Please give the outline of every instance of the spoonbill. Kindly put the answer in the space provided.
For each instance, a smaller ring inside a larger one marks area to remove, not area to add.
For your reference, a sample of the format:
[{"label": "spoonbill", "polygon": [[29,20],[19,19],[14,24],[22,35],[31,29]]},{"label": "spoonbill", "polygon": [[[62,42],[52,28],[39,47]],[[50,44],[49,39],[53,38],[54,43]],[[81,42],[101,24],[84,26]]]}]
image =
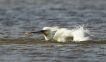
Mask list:
[{"label": "spoonbill", "polygon": [[[65,42],[70,41],[77,42],[89,40],[91,39],[91,35],[90,35],[88,30],[84,30],[84,29],[85,28],[81,27],[77,29],[74,29],[70,30],[66,28],[52,27],[44,27],[41,31],[31,32],[25,32],[25,34],[38,33],[42,33],[43,34],[46,41],[50,41],[54,40],[58,42]],[[56,31],[53,37],[52,36],[52,35],[54,31]]]},{"label": "spoonbill", "polygon": [[34,32],[25,32],[25,34],[38,33],[42,33],[43,34],[46,41],[52,41],[53,40],[52,35],[53,32],[58,30],[60,28],[58,27],[44,27],[42,30]]}]

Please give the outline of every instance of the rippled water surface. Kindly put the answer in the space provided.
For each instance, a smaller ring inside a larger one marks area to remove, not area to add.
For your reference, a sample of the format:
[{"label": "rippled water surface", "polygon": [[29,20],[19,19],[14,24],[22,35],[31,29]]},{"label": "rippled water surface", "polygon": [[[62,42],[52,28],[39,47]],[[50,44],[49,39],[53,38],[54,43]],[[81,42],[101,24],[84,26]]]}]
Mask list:
[{"label": "rippled water surface", "polygon": [[[17,0],[0,0],[0,62],[105,62],[106,60],[106,48],[105,50],[106,38],[106,1],[104,0],[57,0]],[[96,39],[92,41],[98,40],[98,42],[84,43],[59,43],[53,42],[48,45],[48,44],[44,39],[42,34],[36,34],[26,35],[22,32],[29,31],[37,31],[42,29],[43,27],[48,26],[56,26],[63,27],[67,28],[72,29],[76,26],[80,26],[78,25],[84,25],[84,28],[89,29],[92,35],[95,35]]]},{"label": "rippled water surface", "polygon": [[101,61],[105,62],[106,60],[105,45],[100,46],[102,45],[100,43],[99,45],[93,44],[86,45],[80,44],[58,44],[54,43],[50,44],[50,48],[46,45],[48,44],[42,43],[44,44],[6,44],[0,45],[0,61],[5,62],[101,62]]}]

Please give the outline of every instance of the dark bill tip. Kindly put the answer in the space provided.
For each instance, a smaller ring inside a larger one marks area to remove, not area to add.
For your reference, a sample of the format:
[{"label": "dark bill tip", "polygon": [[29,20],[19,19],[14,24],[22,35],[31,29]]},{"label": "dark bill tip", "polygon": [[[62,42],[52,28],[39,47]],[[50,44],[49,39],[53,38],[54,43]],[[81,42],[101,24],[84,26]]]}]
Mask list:
[{"label": "dark bill tip", "polygon": [[41,33],[46,31],[44,30],[40,30],[42,31],[30,32],[31,33]]}]

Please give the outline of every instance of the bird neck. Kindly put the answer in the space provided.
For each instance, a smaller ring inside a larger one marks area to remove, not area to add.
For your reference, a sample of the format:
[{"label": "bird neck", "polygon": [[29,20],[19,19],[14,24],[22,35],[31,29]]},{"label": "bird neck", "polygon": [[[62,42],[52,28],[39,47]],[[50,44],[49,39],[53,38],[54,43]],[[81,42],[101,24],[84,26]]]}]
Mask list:
[{"label": "bird neck", "polygon": [[52,32],[50,30],[49,35],[48,33],[46,37],[44,34],[45,40],[51,40],[52,38]]}]

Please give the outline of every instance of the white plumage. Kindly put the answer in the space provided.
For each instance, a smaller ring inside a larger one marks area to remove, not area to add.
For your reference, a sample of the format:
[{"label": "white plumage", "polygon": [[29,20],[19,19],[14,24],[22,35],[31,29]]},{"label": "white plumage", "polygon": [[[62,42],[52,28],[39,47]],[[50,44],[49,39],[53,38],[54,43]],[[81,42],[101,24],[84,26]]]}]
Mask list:
[{"label": "white plumage", "polygon": [[[49,40],[53,38],[55,41],[60,42],[65,42],[70,41],[77,42],[91,40],[92,39],[92,35],[91,37],[89,30],[86,30],[82,27],[77,28],[75,29],[69,30],[66,28],[50,27],[45,27],[42,29],[47,31],[45,33],[49,34],[46,36],[44,34],[45,40]],[[53,31],[56,31],[53,37],[52,36]]]},{"label": "white plumage", "polygon": [[[54,40],[58,42],[65,42],[69,41],[78,42],[83,41],[92,40],[92,36],[89,31],[90,30],[87,30],[82,27],[77,28],[70,30],[66,28],[52,27],[44,27],[41,31],[37,31],[43,33],[44,35],[45,40],[48,41]],[[29,32],[32,33],[38,33],[36,32]],[[54,35],[53,37],[53,32],[55,32]],[[27,33],[28,33],[28,32],[27,31]]]}]

